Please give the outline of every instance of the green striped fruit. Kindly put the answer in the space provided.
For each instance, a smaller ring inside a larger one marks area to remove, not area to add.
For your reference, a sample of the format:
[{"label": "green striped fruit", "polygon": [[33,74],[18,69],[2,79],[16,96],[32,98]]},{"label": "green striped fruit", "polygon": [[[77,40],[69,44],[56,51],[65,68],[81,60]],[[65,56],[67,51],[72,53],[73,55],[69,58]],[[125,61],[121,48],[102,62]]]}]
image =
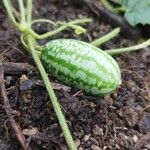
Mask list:
[{"label": "green striped fruit", "polygon": [[56,39],[47,43],[45,48],[43,48],[41,55],[41,59],[48,73],[49,73],[57,79],[62,82],[68,85],[70,85],[86,92],[87,93],[94,95],[103,95],[111,93],[112,91],[116,89],[121,81],[121,75],[120,70],[117,63],[116,62],[112,57],[105,52],[94,46],[85,42],[72,39]]}]

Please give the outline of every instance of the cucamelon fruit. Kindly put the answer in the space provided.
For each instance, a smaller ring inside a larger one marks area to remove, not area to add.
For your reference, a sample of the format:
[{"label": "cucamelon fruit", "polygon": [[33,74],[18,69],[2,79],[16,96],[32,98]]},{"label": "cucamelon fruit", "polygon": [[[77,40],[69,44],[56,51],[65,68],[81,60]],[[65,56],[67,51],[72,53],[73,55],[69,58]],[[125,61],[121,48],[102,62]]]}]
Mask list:
[{"label": "cucamelon fruit", "polygon": [[41,54],[41,58],[42,62],[46,69],[48,73],[53,76],[58,80],[66,84],[66,85],[70,85],[92,95],[105,95],[110,93],[117,88],[121,81],[121,75],[119,67],[116,61],[109,55],[107,53],[92,45],[82,41],[71,39],[58,39],[48,42],[46,45],[43,49]]}]

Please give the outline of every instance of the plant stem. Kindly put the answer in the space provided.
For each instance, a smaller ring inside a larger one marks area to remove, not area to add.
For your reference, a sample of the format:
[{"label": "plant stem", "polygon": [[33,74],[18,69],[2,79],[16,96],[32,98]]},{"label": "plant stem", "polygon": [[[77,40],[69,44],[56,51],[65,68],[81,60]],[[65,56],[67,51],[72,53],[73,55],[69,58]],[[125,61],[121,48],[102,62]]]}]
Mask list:
[{"label": "plant stem", "polygon": [[35,44],[34,38],[33,37],[29,35],[27,38],[28,38],[29,45],[31,52],[33,58],[38,68],[44,82],[46,86],[47,91],[51,100],[52,106],[53,104],[54,109],[59,121],[61,127],[65,138],[68,145],[69,146],[70,150],[76,150],[76,148],[72,137],[67,124],[64,116],[61,109],[54,92],[52,88],[52,86],[47,75],[45,70],[35,50],[34,44]]},{"label": "plant stem", "polygon": [[19,12],[15,9],[16,8],[12,6],[11,9],[12,7],[12,11],[16,19],[16,20],[20,20],[20,16]]},{"label": "plant stem", "polygon": [[126,10],[126,8],[122,7],[123,6],[117,7],[116,8],[112,6],[110,2],[107,0],[100,0],[103,6],[110,11],[114,13],[125,12]]},{"label": "plant stem", "polygon": [[126,10],[126,8],[122,6],[120,7],[118,7],[114,8],[114,12],[116,13],[123,12],[123,14]]},{"label": "plant stem", "polygon": [[118,28],[120,27],[116,28],[104,36],[91,42],[92,45],[97,46],[98,46],[104,43],[118,35],[120,31],[120,28]]},{"label": "plant stem", "polygon": [[24,4],[23,0],[18,0],[20,12],[20,16],[21,18],[20,23],[24,24],[25,22],[25,11]]},{"label": "plant stem", "polygon": [[[85,18],[87,19],[79,19],[72,21],[68,22],[70,23],[65,23],[67,24],[58,28],[55,30],[45,33],[41,35],[40,35],[36,33],[32,30],[30,28],[29,32],[31,35],[37,39],[43,39],[54,35],[62,31],[67,28],[68,28],[69,25],[78,24],[82,24],[87,22],[91,22],[91,19]],[[68,24],[68,27],[67,25]]]},{"label": "plant stem", "polygon": [[52,21],[47,19],[36,19],[32,21],[31,24],[38,23],[42,23],[46,22],[51,24],[55,26],[56,26],[55,22]]},{"label": "plant stem", "polygon": [[[84,29],[84,28],[78,25],[75,24],[65,23],[65,22],[57,22],[57,24],[63,25],[69,27],[75,30],[76,33],[78,34],[77,32],[79,32],[79,33],[85,33],[86,32],[86,29]],[[76,31],[77,31],[77,32]]]},{"label": "plant stem", "polygon": [[24,38],[25,35],[23,34],[21,34],[20,38],[22,43],[24,47],[28,50],[28,46],[25,41]]},{"label": "plant stem", "polygon": [[137,45],[124,48],[121,48],[108,50],[104,51],[111,55],[115,55],[118,54],[125,52],[135,51],[141,49],[142,49],[150,45],[150,39],[148,39],[148,40],[142,43]]},{"label": "plant stem", "polygon": [[55,30],[48,32],[44,34],[40,35],[33,31],[32,29],[28,30],[29,31],[29,35],[30,34],[37,39],[41,39],[49,37],[54,35],[62,31],[67,28],[66,26],[62,26],[60,27]]},{"label": "plant stem", "polygon": [[33,6],[32,8],[33,0],[27,0],[27,15],[26,13],[27,17],[27,23],[30,23],[32,19],[32,12]]},{"label": "plant stem", "polygon": [[3,3],[7,11],[9,17],[17,28],[19,29],[20,27],[19,22],[18,24],[12,12],[11,5],[11,4],[10,0],[3,0]]},{"label": "plant stem", "polygon": [[112,12],[114,12],[114,7],[107,1],[109,0],[100,0],[100,1],[105,8]]}]

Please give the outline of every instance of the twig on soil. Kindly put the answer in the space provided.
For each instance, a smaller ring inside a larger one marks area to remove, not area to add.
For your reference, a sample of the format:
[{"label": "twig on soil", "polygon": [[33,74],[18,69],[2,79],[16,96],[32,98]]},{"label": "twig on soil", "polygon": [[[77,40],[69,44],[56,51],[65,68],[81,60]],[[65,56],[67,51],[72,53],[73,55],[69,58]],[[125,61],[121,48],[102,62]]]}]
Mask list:
[{"label": "twig on soil", "polygon": [[8,119],[9,122],[13,130],[14,131],[17,138],[21,145],[24,150],[30,150],[32,149],[28,146],[27,145],[27,141],[21,131],[18,127],[13,117],[11,112],[11,108],[9,102],[9,100],[6,94],[6,90],[4,82],[4,71],[1,61],[0,63],[0,90],[2,98],[3,98],[4,108],[6,112]]},{"label": "twig on soil", "polygon": [[143,145],[146,141],[150,140],[150,132],[148,132],[148,133],[144,135],[141,139],[138,140],[133,149],[136,150],[140,150]]},{"label": "twig on soil", "polygon": [[3,62],[2,65],[4,69],[4,74],[19,74],[25,72],[27,72],[33,69],[34,68],[30,65],[26,63],[17,63],[7,62]]},{"label": "twig on soil", "polygon": [[133,39],[137,39],[142,35],[142,31],[138,28],[137,27],[135,28],[134,26],[134,28],[129,25],[125,19],[118,14],[113,13],[108,10],[102,6],[101,7],[100,3],[94,0],[82,0],[84,3],[85,4],[99,17],[103,19],[103,21],[107,23],[111,23],[112,26],[117,27],[121,27],[121,33],[126,37]]}]

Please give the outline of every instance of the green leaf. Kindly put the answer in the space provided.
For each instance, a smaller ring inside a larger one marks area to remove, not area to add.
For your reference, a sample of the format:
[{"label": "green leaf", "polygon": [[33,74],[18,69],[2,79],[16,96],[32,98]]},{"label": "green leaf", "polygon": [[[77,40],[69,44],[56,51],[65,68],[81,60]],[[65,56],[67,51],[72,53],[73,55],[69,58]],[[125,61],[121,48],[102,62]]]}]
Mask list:
[{"label": "green leaf", "polygon": [[121,2],[123,7],[124,6],[126,8],[125,17],[127,21],[128,21],[130,25],[135,26],[138,24],[144,24],[142,25],[149,24],[150,24],[150,0],[122,0]]}]

